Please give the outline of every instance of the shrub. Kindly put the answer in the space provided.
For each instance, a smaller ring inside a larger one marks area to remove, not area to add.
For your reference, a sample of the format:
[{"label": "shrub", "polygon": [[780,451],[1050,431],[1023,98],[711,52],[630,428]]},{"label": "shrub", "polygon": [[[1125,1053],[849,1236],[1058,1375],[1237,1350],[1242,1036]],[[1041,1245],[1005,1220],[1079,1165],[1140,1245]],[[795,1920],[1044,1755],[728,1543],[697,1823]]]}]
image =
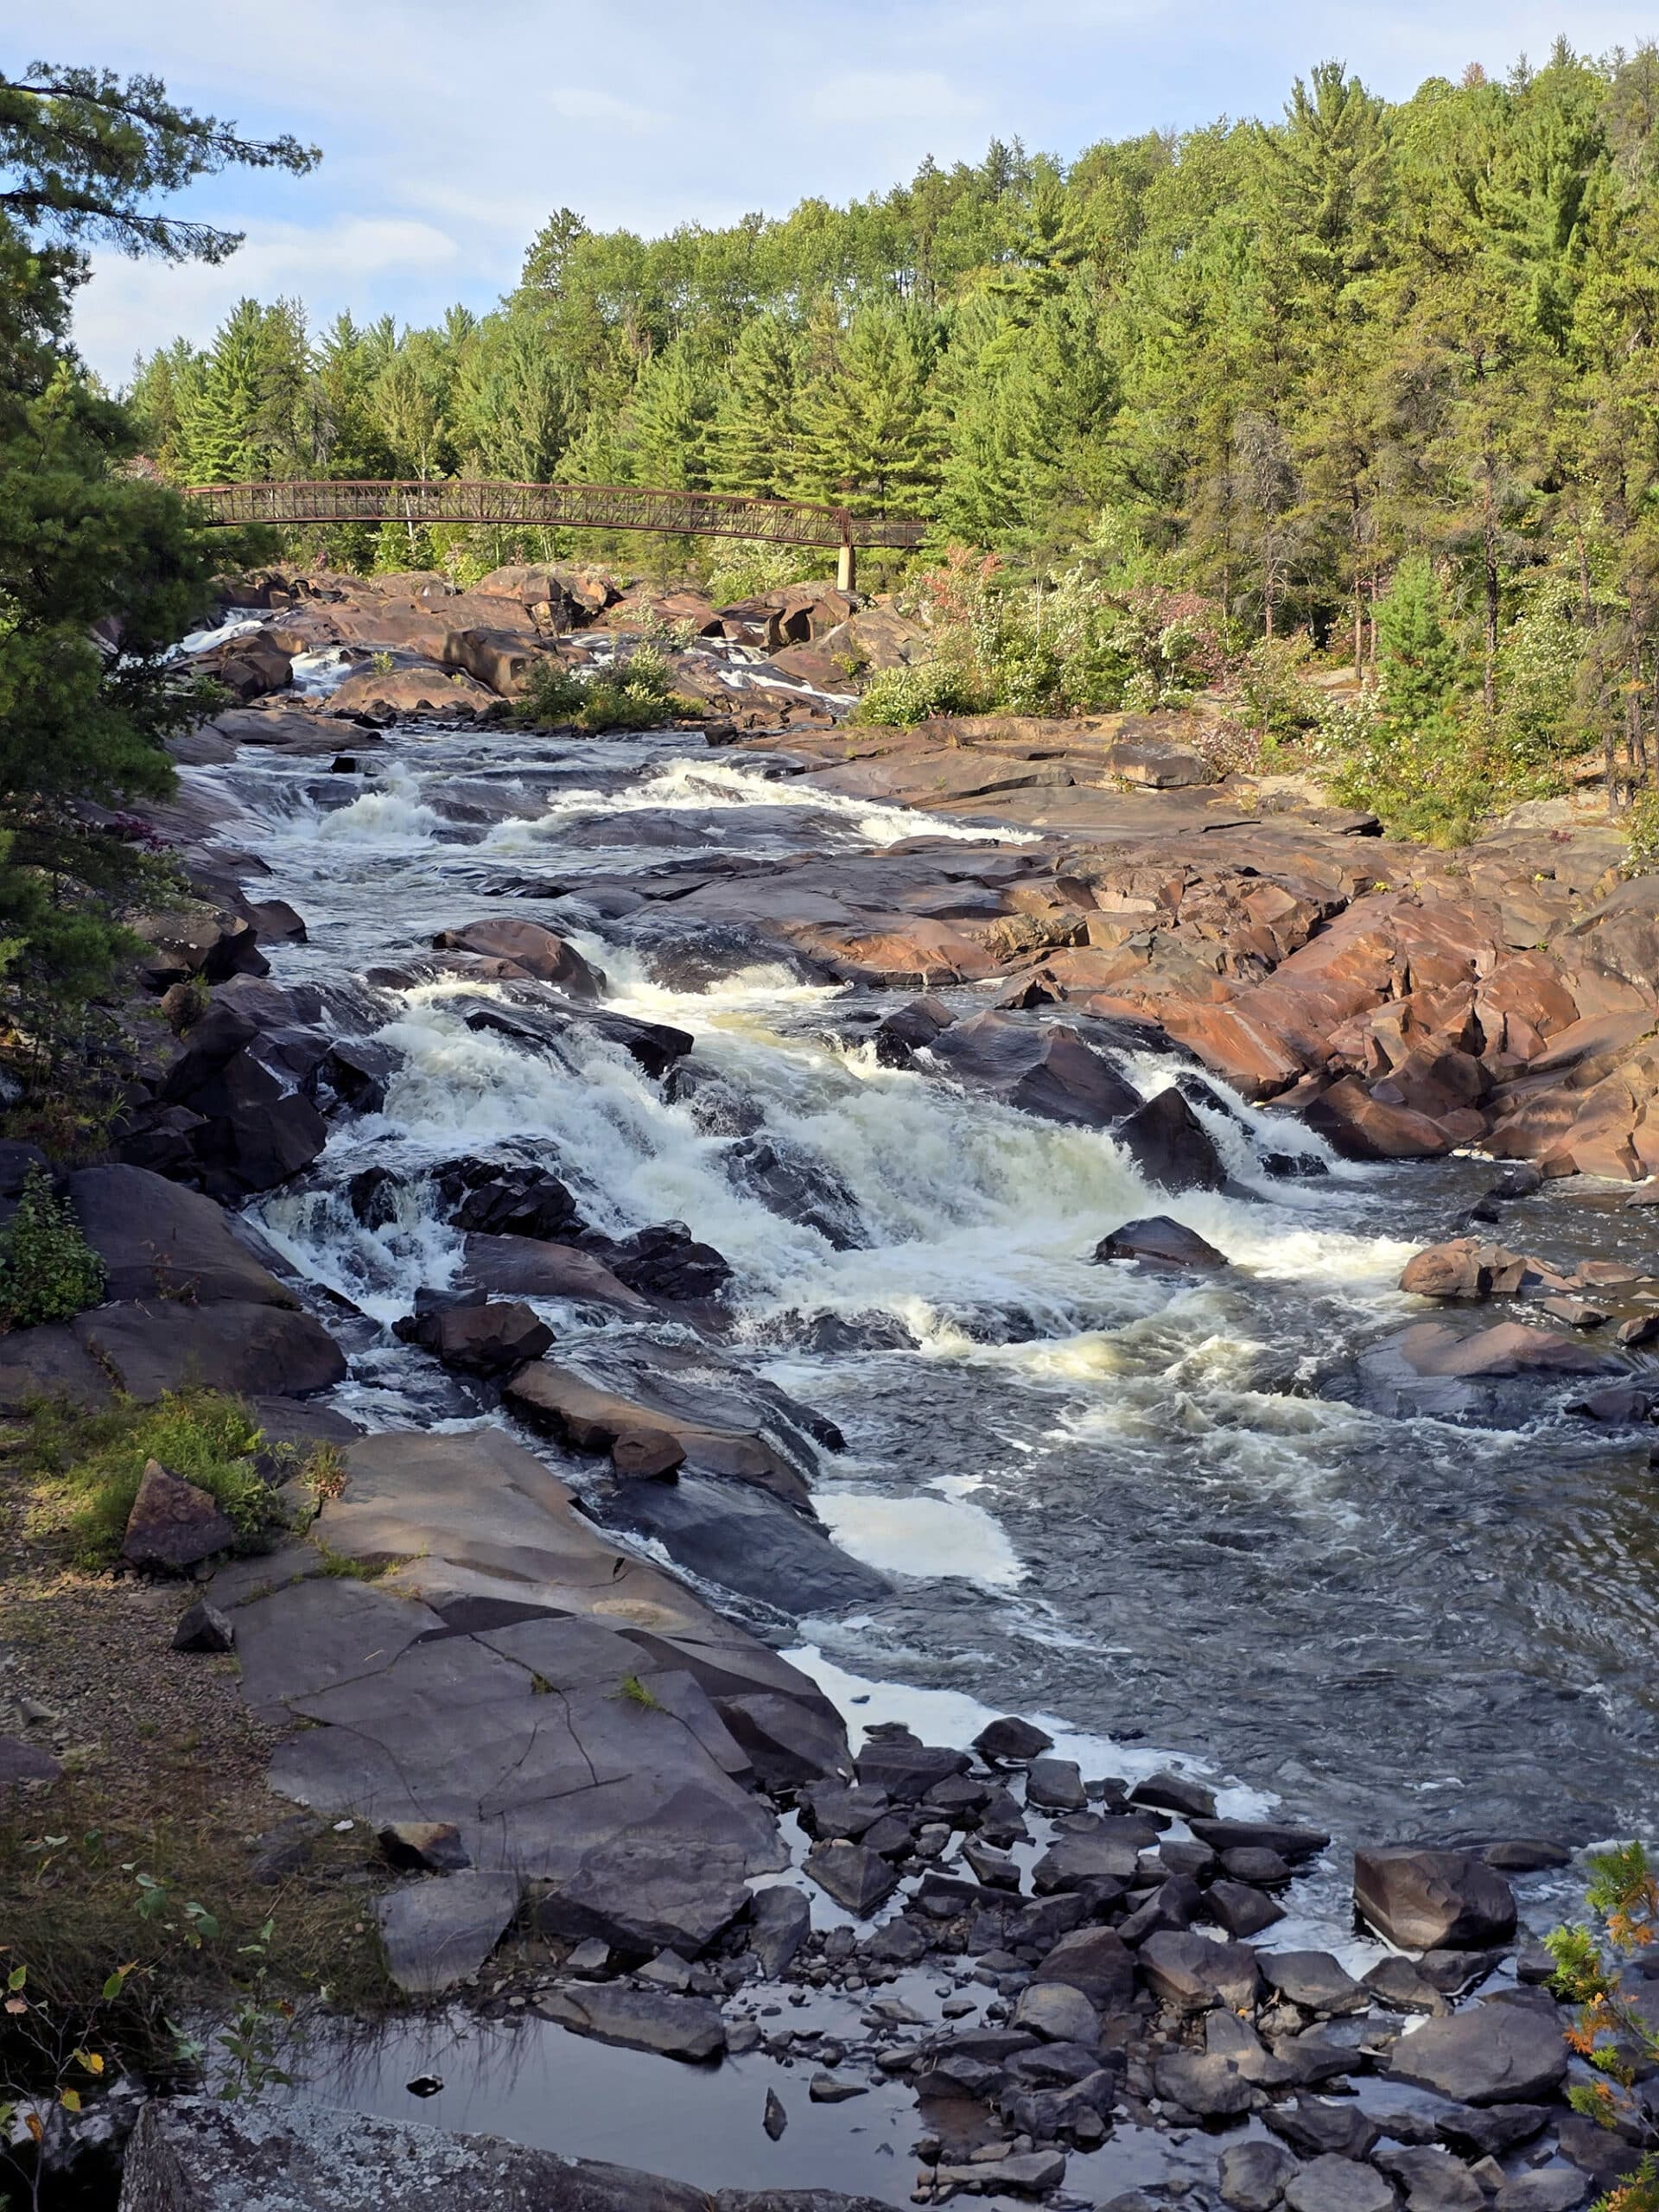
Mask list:
[{"label": "shrub", "polygon": [[1551,1987],[1558,1999],[1576,2008],[1567,2044],[1599,2078],[1568,2088],[1568,2101],[1579,2113],[1624,2134],[1647,2155],[1621,2184],[1598,2202],[1605,2212],[1659,2212],[1659,2159],[1655,2158],[1656,2125],[1649,2105],[1632,2091],[1659,2058],[1659,2033],[1622,1989],[1621,1963],[1649,1950],[1659,1932],[1659,1885],[1644,1847],[1634,1841],[1591,1856],[1586,1901],[1597,1925],[1557,1928],[1545,1941],[1556,1965]]},{"label": "shrub", "polygon": [[65,1319],[99,1301],[105,1283],[104,1263],[86,1240],[67,1203],[55,1195],[47,1173],[38,1166],[29,1171],[15,1215],[0,1230],[0,1323],[8,1327],[26,1327]]},{"label": "shrub", "polygon": [[674,690],[671,667],[663,654],[652,646],[641,646],[606,670],[584,677],[553,659],[537,665],[514,712],[520,721],[535,727],[572,727],[591,733],[649,730],[677,719],[701,718],[706,710],[702,702]]},{"label": "shrub", "polygon": [[1627,852],[1621,871],[1626,877],[1659,873],[1659,791],[1649,790],[1641,794],[1633,803],[1626,817]]},{"label": "shrub", "polygon": [[1238,669],[1236,683],[1238,716],[1247,728],[1261,736],[1268,757],[1278,745],[1293,742],[1319,721],[1318,701],[1303,676],[1313,649],[1304,632],[1290,639],[1261,639],[1249,650]]},{"label": "shrub", "polygon": [[23,1465],[40,1484],[35,1521],[37,1532],[56,1537],[79,1564],[106,1567],[118,1558],[124,1531],[147,1464],[151,1459],[213,1495],[236,1529],[238,1548],[260,1549],[287,1525],[273,1490],[258,1471],[257,1459],[289,1460],[303,1477],[312,1463],[291,1447],[268,1448],[251,1409],[238,1400],[201,1389],[169,1394],[149,1406],[123,1400],[109,1411],[83,1415],[57,1406],[36,1408],[23,1448]]},{"label": "shrub", "polygon": [[850,719],[859,723],[912,726],[935,714],[964,714],[982,711],[987,702],[973,676],[958,664],[936,659],[918,665],[883,671],[872,679]]},{"label": "shrub", "polygon": [[809,553],[763,541],[723,541],[708,580],[707,593],[716,607],[764,595],[806,579],[814,569],[823,574],[826,565]]}]

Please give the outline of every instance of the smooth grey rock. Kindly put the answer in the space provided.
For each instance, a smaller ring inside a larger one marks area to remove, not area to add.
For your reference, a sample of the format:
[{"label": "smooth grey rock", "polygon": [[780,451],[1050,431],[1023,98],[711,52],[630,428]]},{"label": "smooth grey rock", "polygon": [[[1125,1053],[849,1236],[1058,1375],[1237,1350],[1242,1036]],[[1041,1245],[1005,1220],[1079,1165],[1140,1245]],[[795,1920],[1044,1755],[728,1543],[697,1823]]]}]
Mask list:
[{"label": "smooth grey rock", "polygon": [[1027,1771],[1027,1804],[1058,1811],[1082,1811],[1088,1802],[1077,1764],[1045,1755],[1033,1758]]},{"label": "smooth grey rock", "polygon": [[1287,2103],[1268,2106],[1262,2116],[1266,2126],[1306,2158],[1331,2155],[1351,2161],[1365,2159],[1376,2145],[1381,2133],[1380,2124],[1351,2100],[1333,2101],[1302,2095]]},{"label": "smooth grey rock", "polygon": [[1155,1996],[1187,2009],[1203,2009],[1219,2001],[1240,2010],[1254,2002],[1259,1979],[1255,1953],[1247,1945],[1215,1942],[1196,1933],[1166,1931],[1152,1935],[1140,1948],[1140,1964]]},{"label": "smooth grey rock", "polygon": [[[438,1615],[380,1586],[343,1577],[319,1577],[288,1584],[233,1608],[245,1698],[256,1713],[276,1718],[288,1701],[384,1670],[416,1638],[442,1631],[443,1623]],[[216,1593],[226,1580],[223,1574],[213,1585]]]},{"label": "smooth grey rock", "polygon": [[1064,1983],[1080,1992],[1100,2012],[1113,2013],[1127,2010],[1135,1992],[1135,1958],[1119,1935],[1111,1929],[1090,1927],[1077,1929],[1062,1936],[1043,1958],[1033,1974],[1034,1984]]},{"label": "smooth grey rock", "polygon": [[1373,2163],[1407,2193],[1408,2212],[1485,2212],[1487,2196],[1463,2163],[1441,2148],[1427,2146],[1380,2149],[1375,2154]]},{"label": "smooth grey rock", "polygon": [[1364,2011],[1371,2001],[1367,1991],[1328,1953],[1313,1951],[1281,1952],[1257,1951],[1258,1964],[1264,1980],[1278,1994],[1306,2011],[1332,2015]]},{"label": "smooth grey rock", "polygon": [[1509,1942],[1515,1933],[1516,1916],[1514,1895],[1502,1875],[1474,1857],[1457,1852],[1401,1847],[1356,1850],[1354,1900],[1357,1913],[1390,1942],[1402,1949],[1471,1948]]},{"label": "smooth grey rock", "polygon": [[815,2103],[838,2104],[868,2094],[868,2084],[849,2077],[824,2071],[813,2075],[809,2085],[809,2100]]},{"label": "smooth grey rock", "polygon": [[389,1975],[398,1988],[411,1995],[433,1994],[449,1987],[476,1970],[493,1951],[518,1910],[521,1885],[512,1874],[472,1872],[428,1878],[395,1888],[378,1901],[377,1911]]},{"label": "smooth grey rock", "polygon": [[574,2032],[606,2043],[692,2063],[717,2058],[726,2048],[726,2028],[718,2006],[709,1999],[611,1985],[585,1985],[559,1990],[537,2000],[537,2009],[550,2019]]},{"label": "smooth grey rock", "polygon": [[1300,2170],[1298,2160],[1280,2144],[1261,2141],[1233,2145],[1223,2153],[1218,2174],[1221,2200],[1236,2212],[1269,2212],[1281,2202],[1286,2186]]},{"label": "smooth grey rock", "polygon": [[295,1309],[300,1301],[238,1240],[226,1213],[210,1198],[138,1166],[107,1165],[81,1169],[67,1178],[67,1193],[86,1239],[103,1260],[106,1272],[105,1296],[111,1301],[181,1300],[197,1306],[231,1301]]},{"label": "smooth grey rock", "polygon": [[1330,2155],[1315,2159],[1287,2183],[1283,2200],[1290,2212],[1396,2212],[1398,2199],[1391,2184],[1371,2166]]},{"label": "smooth grey rock", "polygon": [[1363,1978],[1363,1985],[1395,2010],[1437,2013],[1446,2009],[1443,1997],[1408,1958],[1392,1955],[1370,1968]]},{"label": "smooth grey rock", "polygon": [[1179,2051],[1155,2060],[1152,2074],[1158,2095],[1203,2118],[1238,2117],[1251,2108],[1253,2088],[1230,2058],[1217,2054]]},{"label": "smooth grey rock", "polygon": [[1294,1823],[1224,1818],[1193,1818],[1190,1823],[1193,1834],[1220,1854],[1238,1849],[1269,1849],[1291,1864],[1300,1863],[1327,1847],[1332,1839],[1326,1832]]},{"label": "smooth grey rock", "polygon": [[1474,2106],[1529,2102],[1554,2094],[1566,2075],[1567,2054],[1560,2023],[1553,2009],[1516,2004],[1484,2003],[1427,2023],[1398,2040],[1390,2056],[1388,2069],[1391,2077],[1431,2089],[1461,2103]]},{"label": "smooth grey rock", "polygon": [[1205,1909],[1217,1923],[1235,1939],[1249,1939],[1285,1918],[1285,1910],[1260,1890],[1246,1884],[1223,1879],[1213,1882],[1205,1893]]},{"label": "smooth grey rock", "polygon": [[345,1378],[348,1366],[340,1347],[312,1316],[265,1303],[230,1300],[199,1306],[156,1299],[149,1302],[111,1304],[79,1314],[69,1325],[74,1337],[130,1396],[145,1402],[192,1384],[238,1395],[302,1396],[332,1388]]},{"label": "smooth grey rock", "polygon": [[1493,2212],[1572,2212],[1584,2202],[1588,2188],[1587,2177],[1575,2168],[1560,2165],[1538,2170],[1505,2181],[1492,2201]]},{"label": "smooth grey rock", "polygon": [[1014,2027],[1032,2031],[1046,2041],[1084,2044],[1092,2049],[1099,2034],[1099,2024],[1094,2007],[1080,1990],[1063,1981],[1034,1982],[1020,1993],[1011,2019]]},{"label": "smooth grey rock", "polygon": [[859,1844],[842,1840],[834,1840],[814,1846],[804,1861],[804,1872],[838,1904],[858,1917],[868,1916],[890,1895],[899,1881],[895,1870],[880,1856]]},{"label": "smooth grey rock", "polygon": [[1215,1792],[1190,1778],[1164,1770],[1143,1779],[1128,1792],[1130,1805],[1144,1805],[1177,1814],[1183,1817],[1214,1817],[1216,1811]]},{"label": "smooth grey rock", "polygon": [[990,1723],[974,1740],[974,1747],[988,1763],[1014,1764],[1027,1764],[1052,1748],[1052,1738],[1036,1725],[1019,1717],[1003,1717]]},{"label": "smooth grey rock", "polygon": [[804,1892],[788,1885],[777,1885],[753,1891],[750,1898],[750,1947],[770,1980],[778,1978],[787,1969],[810,1931],[810,1906]]}]

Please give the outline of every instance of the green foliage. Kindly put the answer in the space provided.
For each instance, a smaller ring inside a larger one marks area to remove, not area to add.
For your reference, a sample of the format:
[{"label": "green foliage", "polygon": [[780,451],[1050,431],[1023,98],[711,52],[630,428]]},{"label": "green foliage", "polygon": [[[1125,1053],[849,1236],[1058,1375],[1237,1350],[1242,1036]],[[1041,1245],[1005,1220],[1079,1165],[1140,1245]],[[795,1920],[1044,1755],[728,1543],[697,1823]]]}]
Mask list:
[{"label": "green foliage", "polygon": [[67,1201],[56,1196],[48,1173],[35,1166],[29,1171],[15,1213],[0,1229],[0,1326],[17,1328],[66,1319],[99,1301],[106,1276],[101,1259],[86,1242]]},{"label": "green foliage", "polygon": [[1276,746],[1294,742],[1318,722],[1318,701],[1304,676],[1313,649],[1305,634],[1299,633],[1291,639],[1261,639],[1245,653],[1236,677],[1237,715],[1248,728],[1262,736],[1269,753]]},{"label": "green foliage", "polygon": [[827,564],[808,550],[772,544],[764,541],[719,540],[705,588],[715,607],[764,595],[824,572]]},{"label": "green foliage", "polygon": [[643,1709],[654,1711],[662,1710],[661,1702],[649,1687],[634,1673],[623,1677],[619,1686],[619,1693],[622,1698]]},{"label": "green foliage", "polygon": [[985,710],[985,695],[971,672],[959,664],[935,659],[913,667],[902,667],[880,672],[868,683],[851,720],[865,724],[912,726],[936,715],[971,714]]},{"label": "green foliage", "polygon": [[1659,1883],[1644,1846],[1636,1840],[1591,1856],[1586,1901],[1596,1925],[1559,1927],[1545,1939],[1556,1967],[1550,1987],[1559,2001],[1575,2008],[1565,2037],[1570,2049],[1599,2078],[1571,2087],[1567,2094],[1574,2109],[1647,2151],[1636,2171],[1599,2202],[1599,2212],[1659,2212],[1659,2164],[1651,2153],[1655,2126],[1646,2105],[1631,2093],[1634,2084],[1659,2061],[1659,2033],[1622,1988],[1622,1962],[1646,1954],[1659,1934]]},{"label": "green foliage", "polygon": [[1635,800],[1625,818],[1627,852],[1623,871],[1628,877],[1659,872],[1659,792],[1649,789]]},{"label": "green foliage", "polygon": [[286,1526],[272,1488],[262,1477],[257,1462],[287,1458],[302,1476],[306,1464],[298,1452],[269,1448],[251,1409],[237,1400],[207,1390],[185,1389],[144,1406],[122,1399],[109,1411],[83,1415],[51,1404],[35,1409],[22,1453],[25,1468],[41,1485],[35,1525],[83,1565],[102,1567],[116,1560],[146,1464],[152,1459],[213,1495],[234,1526],[240,1548],[261,1549]]},{"label": "green foliage", "polygon": [[1376,621],[1383,697],[1390,721],[1402,728],[1415,730],[1446,715],[1452,704],[1464,669],[1463,658],[1449,628],[1442,587],[1428,562],[1420,557],[1403,562],[1377,610]]},{"label": "green foliage", "polygon": [[550,658],[538,664],[514,710],[516,718],[531,727],[571,727],[593,734],[652,729],[676,720],[701,718],[705,710],[701,702],[674,690],[671,666],[654,647],[642,645],[604,671],[583,677]]}]

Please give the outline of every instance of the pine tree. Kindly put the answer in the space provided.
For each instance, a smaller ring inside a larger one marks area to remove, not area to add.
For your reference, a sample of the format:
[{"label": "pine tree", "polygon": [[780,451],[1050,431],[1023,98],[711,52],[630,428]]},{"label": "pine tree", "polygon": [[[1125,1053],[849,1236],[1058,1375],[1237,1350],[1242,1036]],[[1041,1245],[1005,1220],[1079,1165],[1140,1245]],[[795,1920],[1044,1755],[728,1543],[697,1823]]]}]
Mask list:
[{"label": "pine tree", "polygon": [[642,367],[628,410],[631,439],[637,458],[637,481],[666,489],[698,490],[708,488],[709,425],[714,411],[714,391],[685,340],[678,339]]},{"label": "pine tree", "polygon": [[1420,556],[1402,562],[1376,612],[1383,696],[1390,717],[1412,731],[1434,723],[1446,713],[1458,687],[1463,657],[1447,624],[1442,588],[1428,560]]},{"label": "pine tree", "polygon": [[770,498],[786,497],[798,473],[797,413],[798,344],[790,324],[778,314],[761,314],[746,324],[722,373],[723,393],[708,435],[709,471],[711,486],[721,491]]},{"label": "pine tree", "polygon": [[928,353],[912,315],[882,304],[856,309],[826,366],[802,394],[803,485],[812,497],[866,514],[913,509],[926,503],[938,477],[927,416]]}]

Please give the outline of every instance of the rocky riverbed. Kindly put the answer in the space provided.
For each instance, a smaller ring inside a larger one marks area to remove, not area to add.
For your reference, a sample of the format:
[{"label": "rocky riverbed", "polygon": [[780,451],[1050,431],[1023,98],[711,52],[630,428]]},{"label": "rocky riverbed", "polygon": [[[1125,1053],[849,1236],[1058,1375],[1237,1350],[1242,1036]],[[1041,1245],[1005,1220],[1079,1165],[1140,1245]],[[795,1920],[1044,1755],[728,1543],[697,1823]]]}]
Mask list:
[{"label": "rocky riverbed", "polygon": [[[429,2155],[404,2083],[430,2076],[440,2126],[654,2171],[702,2190],[830,2189],[892,2202],[971,2192],[1122,2205],[1571,2207],[1611,2168],[1600,2139],[1560,2106],[1567,2056],[1534,1941],[1572,1899],[1572,1853],[1656,1814],[1649,1379],[1659,1304],[1645,1184],[1656,976],[1650,881],[1621,882],[1612,833],[1569,817],[1516,825],[1457,857],[1394,845],[1306,790],[1222,773],[1201,717],[849,728],[835,657],[911,651],[896,618],[819,589],[738,609],[645,608],[680,626],[677,679],[719,708],[702,727],[602,740],[503,719],[537,656],[603,664],[643,610],[594,578],[537,569],[456,601],[430,578],[369,590],[287,578],[194,647],[247,701],[181,744],[181,792],[158,820],[202,895],[152,927],[147,978],[173,1021],[136,1058],[111,1160],[66,1185],[109,1270],[108,1302],[70,1325],[7,1338],[0,1394],[145,1395],[197,1379],[254,1397],[272,1435],[337,1442],[346,1479],[276,1554],[215,1565],[225,1532],[158,1480],[129,1550],[198,1576],[202,1649],[233,1649],[249,1707],[279,1732],[268,1853],[296,1861],[339,1822],[365,1823],[393,1869],[377,1910],[393,1977],[435,2009],[377,2045],[323,2026],[284,2126],[298,2145],[331,2102],[381,2114],[385,2156]],[[147,2116],[131,2204],[230,2199],[256,2154],[181,2107]]]}]

